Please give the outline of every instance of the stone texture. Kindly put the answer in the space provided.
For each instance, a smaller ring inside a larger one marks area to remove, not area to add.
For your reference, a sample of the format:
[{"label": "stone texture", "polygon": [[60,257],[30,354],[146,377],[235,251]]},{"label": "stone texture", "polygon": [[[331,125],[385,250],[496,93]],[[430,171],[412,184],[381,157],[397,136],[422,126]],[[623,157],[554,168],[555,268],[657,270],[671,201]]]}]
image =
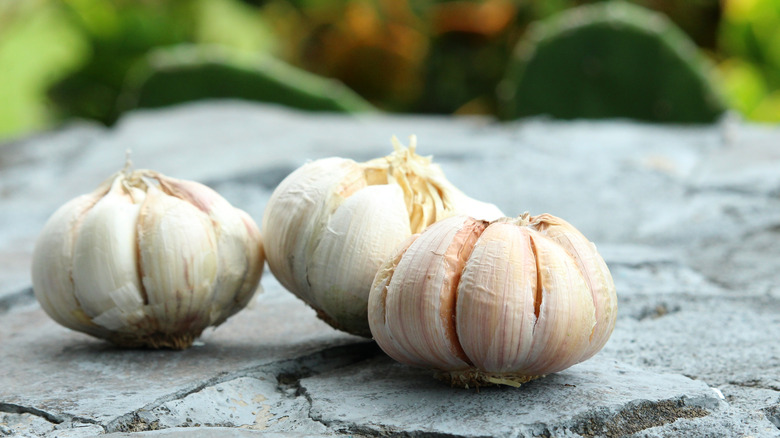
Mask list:
[{"label": "stone texture", "polygon": [[[139,416],[149,423],[157,422],[157,427],[164,428],[175,427],[212,426],[243,427],[260,430],[265,430],[289,419],[287,415],[279,417],[271,410],[272,404],[280,404],[283,394],[278,391],[275,376],[271,375],[264,378],[242,377],[205,388],[182,399],[167,402]],[[284,410],[285,415],[291,409]]]},{"label": "stone texture", "polygon": [[110,433],[102,436],[106,438],[216,438],[249,438],[253,437],[274,438],[320,438],[336,436],[332,433],[324,434],[320,434],[269,432],[264,431],[260,432],[248,429],[217,427],[187,427],[185,428],[175,428],[152,431],[140,432]]},{"label": "stone texture", "polygon": [[[76,421],[70,421],[57,424],[50,421],[38,413],[28,413],[4,413],[0,414],[0,436],[25,437],[36,437],[77,438],[94,436],[103,433],[104,429],[100,425],[89,423],[83,423]],[[4,406],[4,411],[13,411],[13,409],[8,409],[8,406]]]},{"label": "stone texture", "polygon": [[373,435],[398,434],[482,437],[535,436],[562,436],[582,434],[621,436],[651,427],[673,422],[679,418],[699,418],[720,410],[722,401],[713,390],[704,383],[677,375],[652,373],[603,357],[591,360],[550,376],[524,385],[519,389],[502,387],[465,390],[454,389],[433,379],[431,371],[414,369],[394,362],[385,356],[366,363],[361,363],[301,380],[301,386],[312,403],[312,417],[341,432]]},{"label": "stone texture", "polygon": [[[625,122],[556,122],[539,119],[500,125],[485,119],[375,115],[363,118],[291,112],[281,108],[234,103],[205,103],[131,114],[111,129],[79,123],[0,147],[0,339],[0,436],[86,437],[95,435],[152,437],[393,435],[402,436],[626,436],[641,437],[780,436],[780,273],[776,262],[780,257],[780,129],[744,124],[728,117],[713,127],[654,126]],[[603,351],[591,360],[518,389],[482,387],[479,392],[449,388],[432,379],[430,372],[394,364],[372,343],[331,329],[265,272],[260,293],[250,307],[203,336],[193,349],[181,352],[119,349],[56,325],[38,306],[30,289],[29,264],[35,237],[50,214],[62,203],[93,188],[123,165],[127,148],[136,166],[206,183],[259,222],[270,192],[287,174],[307,160],[336,155],[364,160],[389,153],[391,134],[404,138],[415,133],[422,154],[433,154],[450,179],[470,196],[495,203],[508,214],[549,212],[569,220],[595,242],[608,262],[619,292],[619,315],[615,332]]]},{"label": "stone texture", "polygon": [[[55,422],[85,418],[117,430],[134,421],[138,411],[147,411],[159,406],[164,410],[167,402],[189,397],[193,398],[204,389],[243,376],[259,375],[272,377],[290,367],[294,368],[313,360],[307,357],[312,354],[319,357],[325,352],[345,344],[350,345],[361,339],[334,330],[316,318],[314,312],[290,294],[283,291],[278,283],[269,278],[263,280],[268,290],[257,296],[252,306],[237,315],[224,325],[205,334],[197,345],[185,351],[122,350],[102,341],[62,328],[48,318],[37,305],[29,305],[3,316],[5,328],[0,334],[0,355],[4,371],[0,378],[0,401],[15,406],[33,406]],[[350,351],[355,347],[345,347],[333,361],[317,366],[325,367],[348,363],[364,356]],[[210,418],[193,422],[211,423]],[[160,420],[167,425],[175,425],[168,420]],[[182,409],[182,419],[186,418],[186,409]]]}]

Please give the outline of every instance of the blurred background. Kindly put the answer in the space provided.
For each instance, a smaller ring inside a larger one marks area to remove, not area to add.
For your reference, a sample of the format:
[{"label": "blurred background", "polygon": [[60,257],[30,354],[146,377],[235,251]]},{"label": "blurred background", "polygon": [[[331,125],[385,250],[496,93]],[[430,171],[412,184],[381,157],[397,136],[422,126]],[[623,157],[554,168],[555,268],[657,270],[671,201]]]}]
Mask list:
[{"label": "blurred background", "polygon": [[270,102],[312,111],[477,114],[508,120],[540,114],[558,118],[624,118],[663,123],[711,123],[729,110],[755,122],[780,122],[780,0],[639,0],[633,1],[511,0],[1,0],[0,5],[0,141],[12,139],[75,119],[89,119],[110,126],[127,110],[159,107],[205,98],[233,98]]}]

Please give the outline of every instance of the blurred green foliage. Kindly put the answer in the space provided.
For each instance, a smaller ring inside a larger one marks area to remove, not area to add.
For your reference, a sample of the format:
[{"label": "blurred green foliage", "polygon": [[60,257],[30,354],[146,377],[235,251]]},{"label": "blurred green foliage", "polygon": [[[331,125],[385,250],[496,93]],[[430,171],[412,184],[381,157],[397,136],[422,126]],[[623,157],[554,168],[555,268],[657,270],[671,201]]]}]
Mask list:
[{"label": "blurred green foliage", "polygon": [[663,15],[638,6],[620,2],[606,2],[571,9],[536,23],[518,47],[500,89],[501,115],[508,119],[543,114],[563,119],[586,118],[630,118],[654,122],[705,123],[714,121],[724,110],[720,96],[707,74],[710,66],[689,39]]},{"label": "blurred green foliage", "polygon": [[732,107],[750,119],[768,122],[780,122],[780,0],[726,0],[719,34],[720,60],[719,69],[724,86],[724,91]]},{"label": "blurred green foliage", "polygon": [[206,44],[220,44],[247,51],[268,51],[274,41],[258,9],[230,0],[157,1],[107,0],[69,0],[62,3],[63,11],[73,25],[85,38],[89,46],[89,55],[83,64],[52,87],[49,94],[64,117],[81,117],[95,119],[107,124],[113,123],[119,116],[121,106],[118,101],[128,74],[152,49],[185,43]]},{"label": "blurred green foliage", "polygon": [[29,1],[0,2],[0,102],[0,138],[45,127],[52,121],[51,106],[46,96],[46,89],[57,80],[83,63],[87,57],[88,41],[72,24],[64,14],[62,8],[47,0],[27,0]]},{"label": "blurred green foliage", "polygon": [[200,99],[242,99],[273,103],[310,111],[326,111],[351,113],[373,111],[373,107],[358,95],[342,84],[316,76],[270,57],[258,57],[226,50],[219,46],[181,45],[153,50],[145,58],[145,62],[138,63],[126,79],[119,102],[119,111],[135,108],[157,108]]},{"label": "blurred green foliage", "polygon": [[[152,51],[179,45],[214,46],[263,59],[272,57],[320,76],[336,79],[382,110],[423,113],[497,114],[498,106],[495,89],[504,76],[516,44],[526,39],[529,24],[594,0],[55,0],[1,0],[0,9],[0,139],[38,130],[72,117],[89,118],[109,125],[139,101],[137,82]],[[773,0],[633,0],[637,4],[664,13],[686,33],[715,64],[719,89],[731,107],[752,120],[780,122],[780,2]],[[286,86],[296,87],[296,74]],[[187,92],[172,102],[187,98]]]}]

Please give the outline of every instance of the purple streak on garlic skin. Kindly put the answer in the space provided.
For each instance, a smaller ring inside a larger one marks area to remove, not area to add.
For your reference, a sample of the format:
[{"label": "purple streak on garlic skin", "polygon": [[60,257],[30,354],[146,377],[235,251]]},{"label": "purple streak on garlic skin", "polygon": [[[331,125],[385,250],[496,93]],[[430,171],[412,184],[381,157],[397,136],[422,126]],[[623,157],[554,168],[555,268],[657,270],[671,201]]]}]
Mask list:
[{"label": "purple streak on garlic skin", "polygon": [[218,257],[218,272],[216,276],[217,284],[209,301],[208,317],[211,325],[219,325],[246,305],[255,292],[263,267],[254,261],[264,259],[262,238],[256,224],[246,213],[233,207],[215,191],[206,186],[196,182],[167,177],[159,174],[154,174],[165,193],[188,202],[207,215],[211,219],[216,237]]},{"label": "purple streak on garlic skin", "polygon": [[194,321],[208,321],[209,301],[217,276],[217,254],[216,237],[209,217],[190,203],[164,193],[152,185],[148,190],[138,226],[138,235],[143,283],[148,299],[148,306],[160,331],[167,332],[187,332]]}]

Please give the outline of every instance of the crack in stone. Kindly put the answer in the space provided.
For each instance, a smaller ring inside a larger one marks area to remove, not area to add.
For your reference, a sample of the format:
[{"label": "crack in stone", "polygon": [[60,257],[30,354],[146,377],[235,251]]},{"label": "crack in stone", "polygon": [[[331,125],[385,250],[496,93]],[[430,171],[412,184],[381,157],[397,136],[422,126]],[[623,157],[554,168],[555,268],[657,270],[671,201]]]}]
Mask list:
[{"label": "crack in stone", "polygon": [[[681,419],[694,419],[707,416],[721,406],[718,402],[703,398],[692,398],[684,396],[678,398],[656,401],[638,400],[624,404],[616,408],[605,407],[592,410],[560,424],[536,423],[522,426],[505,435],[515,437],[553,437],[573,432],[585,437],[619,437],[631,435],[644,430],[665,425]],[[280,387],[305,398],[308,404],[308,418],[321,424],[335,433],[370,437],[437,438],[482,438],[482,435],[468,435],[422,430],[404,430],[372,421],[361,423],[352,421],[324,418],[314,411],[314,399],[300,381],[309,375],[278,375]]]},{"label": "crack in stone", "polygon": [[[710,415],[710,411],[701,406],[697,406],[695,399],[689,404],[686,397],[677,399],[663,400],[655,402],[645,401],[637,401],[629,403],[615,412],[609,408],[600,408],[578,416],[567,422],[557,425],[538,423],[523,426],[521,430],[514,430],[507,436],[528,437],[541,437],[550,438],[572,432],[587,438],[601,437],[614,438],[626,436],[651,428],[665,425],[682,418],[693,419]],[[310,409],[309,417],[337,433],[354,434],[371,437],[428,438],[479,438],[488,437],[493,435],[466,435],[418,430],[400,430],[396,428],[370,422],[366,424],[359,424],[334,420],[329,421],[312,414]],[[300,393],[308,400],[311,409],[312,399],[305,389],[299,386]]]},{"label": "crack in stone", "polygon": [[43,419],[53,424],[71,423],[94,424],[104,428],[98,421],[92,419],[65,414],[61,414],[59,415],[44,411],[33,407],[25,406],[9,403],[0,402],[0,412],[12,414],[29,414]]},{"label": "crack in stone", "polygon": [[[367,425],[363,425],[350,422],[334,421],[329,421],[313,413],[313,399],[301,382],[302,379],[325,372],[321,371],[316,373],[304,368],[298,373],[281,373],[277,375],[277,390],[290,397],[303,397],[308,404],[307,417],[311,420],[321,424],[334,433],[341,435],[368,437],[428,438],[464,438],[464,435],[424,431],[401,431],[394,428],[372,423]],[[380,353],[378,347],[374,344],[377,353],[370,357],[366,357],[352,364],[368,360]],[[486,436],[469,436],[469,438],[492,438],[491,434]],[[341,367],[332,367],[336,369]]]},{"label": "crack in stone", "polygon": [[379,425],[379,430],[365,426],[357,425],[352,426],[343,432],[352,436],[356,435],[374,438],[384,438],[388,437],[395,438],[496,438],[492,435],[467,435],[425,431],[418,430],[408,431],[401,431]]},{"label": "crack in stone", "polygon": [[780,431],[780,404],[761,409],[769,421]]},{"label": "crack in stone", "polygon": [[753,379],[745,381],[736,381],[732,380],[727,382],[728,384],[740,387],[747,388],[754,388],[771,390],[780,392],[780,385],[764,384],[761,380],[757,379]]},{"label": "crack in stone", "polygon": [[[377,433],[369,429],[361,430],[359,426],[354,424],[350,426],[344,427],[334,422],[329,422],[320,417],[313,414],[313,399],[306,389],[301,385],[301,380],[308,377],[338,368],[340,367],[332,367],[328,370],[323,370],[315,373],[309,367],[301,367],[295,373],[285,372],[277,373],[277,391],[290,398],[301,397],[305,399],[308,406],[306,414],[309,419],[313,421],[321,424],[331,431],[341,434],[357,435],[371,437],[384,437],[393,435],[386,433]],[[377,345],[372,343],[374,352],[369,356],[364,357],[359,360],[342,366],[354,364],[371,359],[381,353]]]},{"label": "crack in stone", "polygon": [[[298,396],[298,389],[300,385],[300,379],[350,365],[376,356],[382,352],[374,342],[361,342],[357,343],[327,348],[304,356],[255,366],[234,372],[221,374],[194,386],[157,399],[141,408],[112,420],[105,426],[106,432],[133,432],[163,429],[157,420],[149,421],[149,416],[142,414],[150,412],[168,402],[179,400],[210,387],[244,377],[262,377],[270,374],[276,376],[278,383],[276,389],[281,392],[283,396],[290,398]],[[291,394],[288,389],[292,387],[296,393]]]},{"label": "crack in stone", "polygon": [[467,435],[415,430],[410,431],[406,430],[398,430],[397,428],[374,423],[362,424],[357,424],[352,422],[338,421],[329,421],[312,413],[313,401],[310,394],[300,384],[300,379],[298,385],[299,392],[307,401],[309,405],[308,417],[312,420],[321,424],[330,430],[340,434],[355,436],[360,436],[374,438],[385,438],[389,437],[394,438],[494,438],[494,435]]},{"label": "crack in stone", "polygon": [[0,412],[15,414],[30,414],[42,418],[51,423],[58,424],[65,422],[66,420],[65,416],[60,416],[41,410],[31,407],[22,406],[9,403],[0,403]]}]

